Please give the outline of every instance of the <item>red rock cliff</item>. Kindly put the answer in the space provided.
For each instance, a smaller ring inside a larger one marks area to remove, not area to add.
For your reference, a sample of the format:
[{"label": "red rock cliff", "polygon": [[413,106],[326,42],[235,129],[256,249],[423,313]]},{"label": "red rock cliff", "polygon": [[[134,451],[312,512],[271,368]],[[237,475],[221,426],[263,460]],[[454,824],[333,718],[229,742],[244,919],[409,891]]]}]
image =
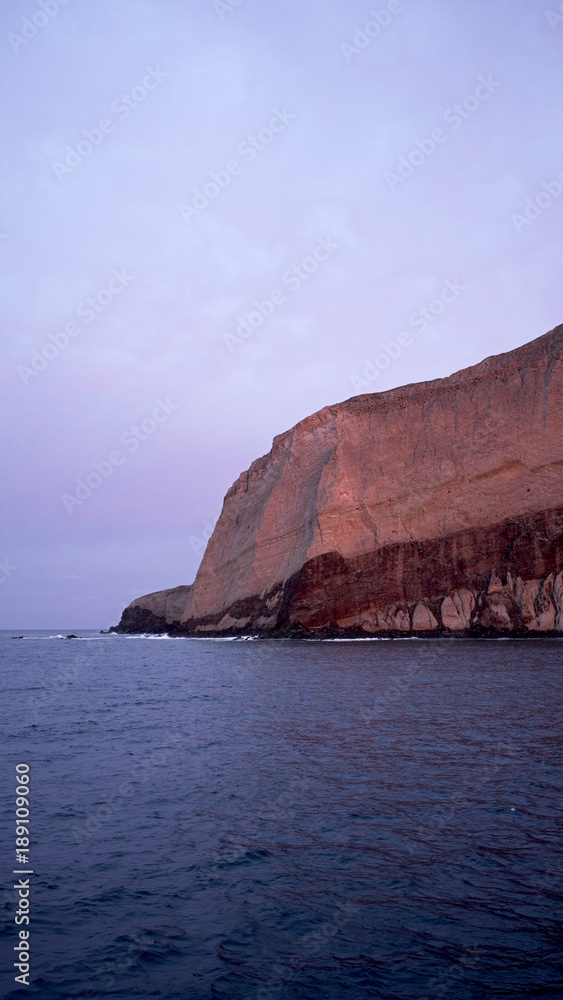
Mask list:
[{"label": "red rock cliff", "polygon": [[200,634],[274,629],[282,622],[321,631],[329,628],[352,632],[498,630],[563,631],[563,326],[510,353],[491,358],[447,378],[356,397],[317,412],[274,440],[270,453],[252,464],[231,487],[181,616],[180,630]]}]

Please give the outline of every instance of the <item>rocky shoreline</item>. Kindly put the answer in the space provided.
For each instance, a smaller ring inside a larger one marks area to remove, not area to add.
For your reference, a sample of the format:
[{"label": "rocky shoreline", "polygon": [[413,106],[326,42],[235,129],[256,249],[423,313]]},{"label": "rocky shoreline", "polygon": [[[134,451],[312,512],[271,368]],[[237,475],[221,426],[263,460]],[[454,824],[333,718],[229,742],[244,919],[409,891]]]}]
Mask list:
[{"label": "rocky shoreline", "polygon": [[[249,635],[264,638],[367,638],[371,637],[402,638],[413,636],[428,638],[434,637],[481,638],[507,636],[515,638],[548,637],[563,637],[563,572],[548,575],[544,580],[525,581],[508,573],[504,583],[492,572],[487,586],[477,593],[462,589],[444,596],[407,603],[393,604],[376,612],[370,626],[365,619],[361,627],[346,627],[333,622],[317,629],[282,620],[272,629],[233,628],[229,634],[235,636]],[[169,621],[137,603],[124,610],[120,624],[111,628],[110,632],[133,634],[166,634],[177,636],[202,635],[185,629],[179,620]],[[212,626],[205,629],[205,635],[211,638],[225,636],[224,630],[214,630]],[[154,594],[137,601],[150,600]]]},{"label": "rocky shoreline", "polygon": [[198,636],[360,637],[449,636],[560,636],[563,629],[563,326],[528,344],[444,379],[356,397],[317,412],[274,440],[270,453],[252,464],[230,488],[193,584],[149,594],[132,602],[113,631]]}]

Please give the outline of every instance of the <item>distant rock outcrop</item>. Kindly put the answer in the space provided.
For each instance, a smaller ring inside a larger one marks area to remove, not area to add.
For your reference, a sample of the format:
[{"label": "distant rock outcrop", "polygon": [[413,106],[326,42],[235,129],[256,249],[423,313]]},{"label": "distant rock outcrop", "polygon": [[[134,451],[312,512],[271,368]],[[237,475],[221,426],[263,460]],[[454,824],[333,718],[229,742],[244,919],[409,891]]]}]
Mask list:
[{"label": "distant rock outcrop", "polygon": [[191,589],[191,585],[183,585],[174,588],[149,594],[136,599],[124,610],[119,625],[109,629],[110,632],[129,633],[163,633],[168,631],[179,623]]},{"label": "distant rock outcrop", "polygon": [[124,611],[119,631],[149,631],[150,615],[162,630],[195,635],[288,632],[312,634],[458,634],[563,632],[563,330],[561,326],[529,344],[443,379],[355,397],[317,412],[274,440],[270,453],[252,464],[230,489],[193,585],[138,598]]}]

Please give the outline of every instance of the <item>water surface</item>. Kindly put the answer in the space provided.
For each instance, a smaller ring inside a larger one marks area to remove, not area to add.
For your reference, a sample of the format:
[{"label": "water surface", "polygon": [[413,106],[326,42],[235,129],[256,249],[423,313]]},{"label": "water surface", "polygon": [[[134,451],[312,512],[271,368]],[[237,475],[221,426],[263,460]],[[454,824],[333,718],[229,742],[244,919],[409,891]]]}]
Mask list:
[{"label": "water surface", "polygon": [[[19,761],[30,762],[32,815],[32,986],[14,989],[13,974],[4,975],[2,996],[77,997],[255,1000],[365,1000],[400,1000],[553,997],[563,996],[560,952],[563,874],[560,850],[562,643],[555,640],[419,640],[350,642],[222,641],[98,635],[84,632],[71,641],[36,632],[17,640],[1,635],[3,728],[6,751],[2,773],[6,885],[12,877],[13,767]],[[13,893],[4,893],[1,930],[9,969],[15,941]]]}]

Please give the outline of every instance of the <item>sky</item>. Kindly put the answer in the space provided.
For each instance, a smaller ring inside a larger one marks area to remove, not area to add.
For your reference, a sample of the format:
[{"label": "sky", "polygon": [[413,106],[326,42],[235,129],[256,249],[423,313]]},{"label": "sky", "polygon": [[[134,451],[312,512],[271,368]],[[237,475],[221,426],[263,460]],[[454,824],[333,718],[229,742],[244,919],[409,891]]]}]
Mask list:
[{"label": "sky", "polygon": [[563,3],[558,0],[392,0],[388,3],[327,0],[95,0],[9,0],[0,11],[3,177],[0,188],[3,528],[0,546],[0,628],[107,629],[134,597],[192,581],[228,487],[253,460],[269,451],[273,437],[322,407],[356,395],[448,375],[492,355],[514,349],[562,323],[561,237],[563,214]]}]

